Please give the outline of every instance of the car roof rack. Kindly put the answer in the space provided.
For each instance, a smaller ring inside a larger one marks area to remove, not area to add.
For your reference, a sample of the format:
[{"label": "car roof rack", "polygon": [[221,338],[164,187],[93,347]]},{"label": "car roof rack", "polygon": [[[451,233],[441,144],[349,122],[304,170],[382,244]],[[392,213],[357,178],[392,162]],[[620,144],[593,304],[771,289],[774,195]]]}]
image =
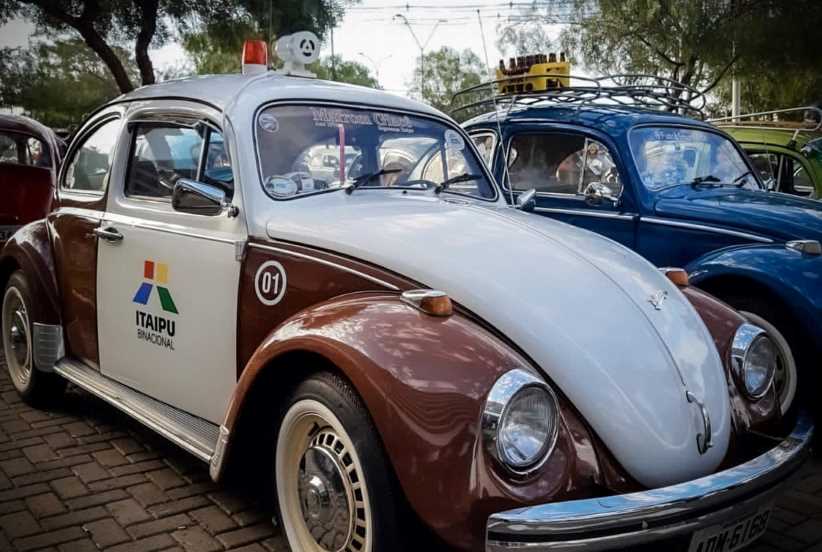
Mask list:
[{"label": "car roof rack", "polygon": [[[499,87],[522,88],[523,76],[517,76],[485,82],[462,90],[453,96],[450,111],[452,115],[492,106],[496,108],[506,107],[509,112],[515,109],[542,106],[559,106],[577,108],[589,107],[608,108],[629,108],[676,113],[702,119],[707,100],[703,92],[668,78],[642,74],[618,74],[599,77],[589,77],[569,75],[561,78],[582,82],[582,85],[564,86],[558,78],[555,82],[556,87],[540,91],[518,91],[514,93],[500,94]],[[471,95],[491,91],[487,96],[476,99]],[[464,101],[464,105],[457,105],[460,100]]]},{"label": "car roof rack", "polygon": [[[711,119],[707,121],[717,126],[728,128],[740,128],[764,130],[790,130],[798,132],[814,132],[822,130],[822,108],[815,106],[805,106],[760,112]],[[804,117],[802,121],[779,120],[779,116],[786,114],[800,114]],[[808,118],[809,114],[813,114],[813,118]]]}]

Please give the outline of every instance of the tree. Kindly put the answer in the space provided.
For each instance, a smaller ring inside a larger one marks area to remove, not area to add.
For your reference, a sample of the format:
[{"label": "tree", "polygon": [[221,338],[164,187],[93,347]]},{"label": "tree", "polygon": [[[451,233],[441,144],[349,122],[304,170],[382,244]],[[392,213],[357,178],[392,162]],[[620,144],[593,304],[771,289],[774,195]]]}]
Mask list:
[{"label": "tree", "polygon": [[423,88],[420,92],[420,68],[418,60],[414,73],[414,78],[409,88],[410,92],[440,110],[447,111],[453,108],[452,101],[453,96],[459,91],[487,80],[488,71],[475,53],[467,49],[461,52],[449,47],[445,46],[438,50],[425,54],[424,61]]},{"label": "tree", "polygon": [[[799,101],[806,102],[819,93],[822,59],[810,45],[817,42],[818,30],[822,24],[822,3],[817,0],[655,0],[572,0],[575,23],[562,32],[562,43],[587,69],[600,73],[642,73],[662,76],[716,96],[723,105],[730,101],[730,78],[733,73],[743,81],[743,90],[751,105],[771,108]],[[549,0],[549,8],[543,8],[546,15],[559,6],[569,4],[564,0]]]},{"label": "tree", "polygon": [[589,69],[601,73],[640,73],[661,76],[705,92],[712,90],[728,73],[739,57],[739,52],[734,49],[734,37],[741,34],[757,0],[691,0],[684,2],[673,0],[576,0],[576,16],[581,24],[572,26],[562,33],[561,42]]},{"label": "tree", "polygon": [[370,69],[361,63],[353,61],[345,61],[338,55],[325,57],[316,63],[309,66],[310,70],[316,73],[318,78],[340,82],[359,85],[374,88],[379,88],[379,83],[371,73]]},{"label": "tree", "polygon": [[[80,38],[66,40],[34,43],[27,48],[5,48],[0,51],[0,73],[4,76],[0,82],[0,105],[19,106],[28,115],[50,126],[69,128],[80,122],[88,112],[119,94],[118,86],[110,73],[94,52],[89,49]],[[127,61],[127,53],[116,47],[113,51],[118,58]],[[136,68],[133,64],[125,63],[124,67],[132,67],[129,78],[137,78]]]},{"label": "tree", "polygon": [[506,57],[513,57],[550,52],[552,45],[552,41],[549,37],[544,19],[536,5],[531,5],[521,9],[519,13],[503,23],[499,23],[496,28],[497,36],[496,45],[499,51]]},{"label": "tree", "polygon": [[111,73],[120,90],[126,93],[134,88],[134,80],[115,50],[118,44],[134,41],[133,52],[142,84],[153,84],[156,78],[148,48],[159,46],[171,38],[179,30],[185,31],[193,25],[220,22],[249,21],[258,34],[266,38],[275,34],[307,29],[322,34],[342,16],[342,4],[336,0],[281,0],[275,3],[271,0],[211,0],[207,2],[196,0],[4,0],[0,4],[0,25],[13,18],[23,17],[32,20],[41,31],[59,36],[74,31],[99,57]]}]

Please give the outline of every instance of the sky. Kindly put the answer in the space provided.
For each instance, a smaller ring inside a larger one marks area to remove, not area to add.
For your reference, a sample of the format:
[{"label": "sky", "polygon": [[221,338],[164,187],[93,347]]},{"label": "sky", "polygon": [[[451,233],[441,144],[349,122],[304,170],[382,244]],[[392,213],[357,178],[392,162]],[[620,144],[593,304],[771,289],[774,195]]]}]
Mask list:
[{"label": "sky", "polygon": [[[406,95],[420,51],[409,29],[396,14],[402,14],[408,20],[410,27],[427,52],[447,45],[460,50],[469,48],[484,60],[483,35],[478,18],[478,10],[481,17],[490,66],[495,66],[501,56],[495,45],[497,25],[518,13],[518,8],[500,0],[460,0],[452,1],[420,0],[403,2],[399,0],[362,0],[359,4],[349,7],[342,22],[333,30],[334,51],[345,59],[361,62],[370,68],[373,74],[378,74],[381,86],[390,92]],[[27,22],[17,20],[0,27],[0,47],[26,45],[34,27]],[[186,54],[177,42],[172,42],[150,53],[157,69],[179,65]],[[548,33],[553,39],[560,34],[561,24],[545,25]],[[331,54],[331,44],[328,38],[323,45],[322,56]]]}]

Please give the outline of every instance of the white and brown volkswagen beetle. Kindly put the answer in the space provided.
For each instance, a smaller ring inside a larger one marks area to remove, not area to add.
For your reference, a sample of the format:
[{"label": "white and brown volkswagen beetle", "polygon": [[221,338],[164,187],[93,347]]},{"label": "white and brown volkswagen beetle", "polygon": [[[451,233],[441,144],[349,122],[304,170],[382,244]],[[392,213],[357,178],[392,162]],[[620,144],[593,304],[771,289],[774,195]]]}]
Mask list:
[{"label": "white and brown volkswagen beetle", "polygon": [[683,271],[662,272],[616,243],[588,232],[507,206],[474,146],[457,124],[431,107],[375,90],[315,80],[306,75],[300,59],[317,48],[310,35],[292,35],[277,48],[289,61],[282,72],[267,71],[264,45],[245,48],[259,67],[244,74],[196,78],[141,88],[98,109],[75,135],[62,167],[51,213],[15,233],[0,255],[3,348],[10,376],[24,399],[34,402],[54,400],[68,381],[102,398],[208,463],[215,481],[236,466],[245,471],[257,463],[272,481],[283,532],[294,551],[384,552],[400,550],[421,533],[454,550],[617,549],[636,544],[678,540],[697,552],[734,550],[764,533],[774,494],[803,459],[813,426],[803,417],[784,432],[772,383],[776,360],[769,337],[724,305],[689,286]]}]

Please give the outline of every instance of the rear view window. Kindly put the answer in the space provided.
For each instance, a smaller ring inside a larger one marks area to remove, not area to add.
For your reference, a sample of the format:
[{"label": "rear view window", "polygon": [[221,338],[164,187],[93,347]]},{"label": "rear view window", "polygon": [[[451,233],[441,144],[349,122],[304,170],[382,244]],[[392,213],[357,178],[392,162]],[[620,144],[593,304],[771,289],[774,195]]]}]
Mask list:
[{"label": "rear view window", "polygon": [[51,159],[48,147],[39,139],[22,134],[12,133],[0,133],[0,163],[10,163],[49,168],[51,167]]}]

